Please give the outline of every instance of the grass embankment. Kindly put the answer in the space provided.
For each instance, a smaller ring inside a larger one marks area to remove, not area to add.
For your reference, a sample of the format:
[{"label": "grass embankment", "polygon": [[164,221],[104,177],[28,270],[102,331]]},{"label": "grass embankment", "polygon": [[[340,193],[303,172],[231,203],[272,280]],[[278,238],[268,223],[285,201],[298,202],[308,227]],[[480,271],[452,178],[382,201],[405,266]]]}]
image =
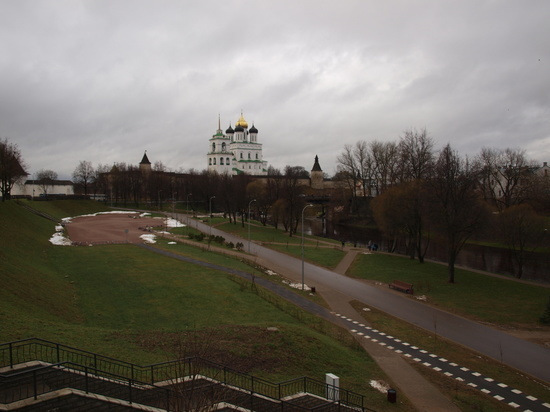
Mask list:
[{"label": "grass embankment", "polygon": [[[13,202],[0,203],[0,228],[3,240],[0,249],[0,342],[32,337],[38,337],[143,365],[168,359],[181,354],[177,352],[182,340],[200,338],[194,350],[230,366],[276,382],[304,375],[322,380],[327,371],[339,375],[343,387],[366,394],[369,399],[369,406],[378,410],[411,410],[407,405],[388,405],[383,395],[368,386],[370,379],[388,380],[372,360],[346,335],[331,326],[322,323],[264,291],[259,291],[220,272],[156,255],[130,245],[83,247],[54,246],[48,240],[54,232],[54,223],[29,212]],[[56,217],[65,217],[101,210],[100,203],[36,202],[36,207]],[[276,327],[276,331],[268,331],[267,327]]]}]

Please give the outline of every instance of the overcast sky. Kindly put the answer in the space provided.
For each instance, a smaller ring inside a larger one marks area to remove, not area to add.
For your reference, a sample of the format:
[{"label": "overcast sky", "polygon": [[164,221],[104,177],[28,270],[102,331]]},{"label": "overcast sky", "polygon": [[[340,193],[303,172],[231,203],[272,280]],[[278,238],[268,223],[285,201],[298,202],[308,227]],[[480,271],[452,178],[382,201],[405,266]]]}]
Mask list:
[{"label": "overcast sky", "polygon": [[550,160],[550,0],[460,0],[456,1],[362,0],[249,0],[0,0],[0,137],[18,145],[31,174],[41,169],[55,170],[61,178],[70,178],[79,161],[88,160],[94,165],[121,162],[138,165],[146,149],[150,162],[160,161],[170,169],[205,169],[210,137],[217,131],[219,115],[223,131],[238,120],[242,110],[247,123],[256,125],[265,160],[275,167],[302,166],[311,171],[316,153],[324,172],[333,175],[344,146],[361,140],[397,141],[405,129],[426,129],[439,148],[449,143],[462,154],[473,156],[483,147],[525,149],[530,157],[540,162]]}]

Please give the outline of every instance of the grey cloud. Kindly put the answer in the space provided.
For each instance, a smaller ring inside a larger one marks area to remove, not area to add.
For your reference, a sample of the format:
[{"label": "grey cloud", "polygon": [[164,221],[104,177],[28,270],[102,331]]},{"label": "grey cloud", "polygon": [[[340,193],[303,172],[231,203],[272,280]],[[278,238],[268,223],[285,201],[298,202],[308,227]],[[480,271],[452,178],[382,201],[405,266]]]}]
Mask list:
[{"label": "grey cloud", "polygon": [[550,2],[538,0],[527,3],[483,1],[359,1],[232,1],[120,0],[113,3],[93,0],[27,1],[0,1],[0,135],[18,143],[31,169],[50,168],[68,177],[81,159],[96,163],[139,162],[144,151],[171,168],[204,168],[208,139],[215,131],[220,113],[223,130],[244,110],[245,119],[257,125],[267,161],[282,169],[288,163],[310,169],[314,155],[319,154],[324,171],[334,173],[336,158],[345,145],[361,140],[395,140],[408,127],[425,127],[441,145],[449,141],[463,153],[474,154],[482,146],[501,147],[525,145],[540,162],[550,157],[550,95],[548,91]]}]

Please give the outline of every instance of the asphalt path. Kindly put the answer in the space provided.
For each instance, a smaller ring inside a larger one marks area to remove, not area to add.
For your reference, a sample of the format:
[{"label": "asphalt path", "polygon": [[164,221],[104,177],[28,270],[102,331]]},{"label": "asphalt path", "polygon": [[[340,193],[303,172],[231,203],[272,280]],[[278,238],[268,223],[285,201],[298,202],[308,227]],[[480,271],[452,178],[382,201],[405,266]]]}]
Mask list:
[{"label": "asphalt path", "polygon": [[[365,304],[371,306],[426,330],[467,347],[550,384],[550,349],[513,336],[493,328],[438,309],[412,299],[409,296],[369,285],[363,282],[305,262],[304,267],[305,283],[310,286],[323,287],[339,292]],[[302,261],[298,259],[251,242],[250,253],[283,269],[285,274],[292,273],[295,281],[301,281]],[[248,240],[219,230],[206,224],[190,219],[190,226],[207,233],[224,237],[228,241],[243,243],[248,252]]]}]

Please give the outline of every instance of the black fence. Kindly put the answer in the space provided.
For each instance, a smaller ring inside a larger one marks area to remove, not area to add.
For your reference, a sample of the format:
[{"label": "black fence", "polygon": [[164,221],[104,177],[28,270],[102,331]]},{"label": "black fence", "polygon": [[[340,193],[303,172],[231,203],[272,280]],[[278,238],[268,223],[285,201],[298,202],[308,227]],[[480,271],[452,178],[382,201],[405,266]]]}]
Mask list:
[{"label": "black fence", "polygon": [[44,340],[33,338],[0,345],[0,403],[7,404],[67,388],[73,389],[86,394],[91,393],[135,403],[153,406],[167,410],[182,409],[181,405],[186,404],[191,409],[197,406],[197,402],[226,402],[255,410],[316,411],[355,410],[367,411],[364,396],[344,389],[338,388],[310,378],[302,377],[279,383],[273,383],[201,358],[193,357],[145,366],[141,366]]}]

